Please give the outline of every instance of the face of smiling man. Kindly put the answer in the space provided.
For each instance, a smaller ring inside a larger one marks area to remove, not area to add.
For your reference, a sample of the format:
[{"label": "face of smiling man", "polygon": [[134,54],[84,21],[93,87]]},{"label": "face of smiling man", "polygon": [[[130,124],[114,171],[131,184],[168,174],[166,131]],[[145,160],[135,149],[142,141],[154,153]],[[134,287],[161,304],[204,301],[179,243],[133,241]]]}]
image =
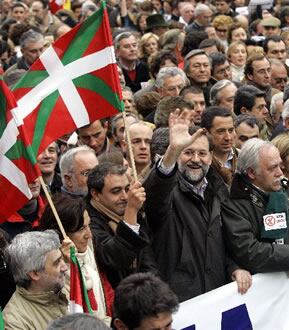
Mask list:
[{"label": "face of smiling man", "polygon": [[212,154],[209,149],[209,142],[207,136],[201,136],[200,138],[196,139],[196,141],[182,152],[178,160],[179,170],[184,178],[189,182],[194,185],[200,185],[202,182],[208,171],[212,161]]}]

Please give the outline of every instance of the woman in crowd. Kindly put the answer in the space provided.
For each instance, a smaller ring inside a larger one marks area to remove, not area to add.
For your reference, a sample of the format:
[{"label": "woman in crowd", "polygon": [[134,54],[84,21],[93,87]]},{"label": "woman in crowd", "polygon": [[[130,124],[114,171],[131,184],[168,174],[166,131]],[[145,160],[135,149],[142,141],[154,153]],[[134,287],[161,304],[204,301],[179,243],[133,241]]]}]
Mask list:
[{"label": "woman in crowd", "polygon": [[[85,207],[85,201],[81,198],[74,198],[61,194],[53,196],[53,201],[63,225],[65,231],[69,238],[75,246],[77,251],[76,255],[79,261],[80,265],[85,281],[92,308],[96,317],[110,325],[112,313],[112,307],[114,295],[113,290],[104,273],[98,267],[93,249],[92,236],[90,229],[90,219]],[[54,229],[59,232],[57,223],[52,212],[51,206],[47,205],[40,221],[40,228],[44,230],[49,229]],[[66,239],[63,243],[63,253],[66,259],[70,259],[68,246],[70,246]],[[70,279],[70,270],[66,275],[66,292],[69,299]]]},{"label": "woman in crowd", "polygon": [[280,156],[282,160],[282,166],[281,166],[283,173],[287,180],[288,178],[289,180],[289,135],[288,131],[277,136],[272,140],[272,144],[273,144],[276,146],[280,153]]},{"label": "woman in crowd", "polygon": [[248,33],[241,23],[234,23],[229,27],[228,34],[228,40],[229,44],[232,42],[237,41],[241,41],[245,42],[248,38]]},{"label": "woman in crowd", "polygon": [[227,49],[228,45],[228,41],[227,39],[229,27],[233,24],[233,20],[231,17],[224,15],[219,15],[215,17],[212,23],[212,24],[216,31],[217,36],[225,48]]},{"label": "woman in crowd", "polygon": [[141,60],[147,63],[150,56],[153,56],[157,54],[159,50],[159,43],[158,45],[159,40],[158,36],[150,32],[145,34],[144,34],[140,40],[139,47],[139,56]]},{"label": "woman in crowd", "polygon": [[230,63],[231,70],[232,74],[232,80],[234,81],[241,82],[244,77],[244,70],[247,58],[247,52],[246,47],[244,43],[240,41],[234,41],[236,42],[232,42],[227,51],[227,56]]}]

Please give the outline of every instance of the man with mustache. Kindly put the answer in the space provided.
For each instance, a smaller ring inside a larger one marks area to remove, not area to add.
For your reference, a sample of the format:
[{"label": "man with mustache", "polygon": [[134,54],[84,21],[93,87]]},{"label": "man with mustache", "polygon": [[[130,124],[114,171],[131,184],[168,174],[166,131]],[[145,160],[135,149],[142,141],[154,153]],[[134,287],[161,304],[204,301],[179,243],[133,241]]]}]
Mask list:
[{"label": "man with mustache", "polygon": [[282,161],[278,150],[272,143],[256,138],[247,141],[243,146],[239,154],[237,168],[232,185],[229,199],[222,206],[222,215],[225,240],[228,246],[230,252],[235,261],[252,273],[256,273],[282,271],[288,271],[289,267],[288,228],[288,195],[283,191],[282,184],[289,182],[282,180],[283,174],[281,169]]},{"label": "man with mustache", "polygon": [[170,129],[170,143],[164,156],[156,165],[145,182],[147,197],[145,208],[148,222],[152,230],[153,236],[153,248],[162,277],[177,295],[180,301],[184,301],[228,283],[228,278],[237,279],[240,293],[246,292],[251,282],[251,277],[249,273],[240,269],[227,258],[221,231],[220,214],[221,201],[224,201],[228,194],[227,189],[219,175],[210,167],[212,160],[212,143],[202,129],[190,128],[190,112],[185,110],[181,114],[179,109],[170,115],[169,125]]}]

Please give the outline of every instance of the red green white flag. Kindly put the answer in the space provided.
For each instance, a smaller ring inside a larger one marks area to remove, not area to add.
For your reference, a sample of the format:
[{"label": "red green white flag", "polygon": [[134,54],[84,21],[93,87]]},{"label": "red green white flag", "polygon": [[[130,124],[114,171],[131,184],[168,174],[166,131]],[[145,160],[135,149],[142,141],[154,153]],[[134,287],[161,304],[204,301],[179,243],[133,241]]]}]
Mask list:
[{"label": "red green white flag", "polygon": [[92,309],[85,283],[78,260],[75,253],[75,247],[71,247],[70,250],[70,298],[69,305],[68,309],[69,313],[83,313],[83,312],[92,314],[93,313]]},{"label": "red green white flag", "polygon": [[120,84],[117,72],[116,63],[105,2],[102,2],[99,10],[85,21],[77,26],[55,42],[52,46],[48,48],[32,66],[25,76],[17,83],[13,90],[18,106],[14,113],[20,123],[24,124],[33,150],[36,155],[40,153],[53,141],[62,136],[73,131],[77,128],[86,125],[95,120],[113,116],[123,110]]},{"label": "red green white flag", "polygon": [[1,195],[0,218],[0,223],[6,221],[9,216],[23,206],[32,196],[28,186],[28,184],[34,181],[40,174],[35,158],[22,126],[19,126],[12,114],[12,113],[17,107],[15,99],[13,95],[4,82],[2,77],[0,77],[0,187]]}]

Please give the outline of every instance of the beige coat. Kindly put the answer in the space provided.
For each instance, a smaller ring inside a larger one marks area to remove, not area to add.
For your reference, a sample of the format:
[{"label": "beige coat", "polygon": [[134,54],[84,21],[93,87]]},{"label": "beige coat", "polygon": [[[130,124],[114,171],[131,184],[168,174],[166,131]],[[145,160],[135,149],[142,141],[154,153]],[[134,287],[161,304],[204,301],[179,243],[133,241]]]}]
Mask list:
[{"label": "beige coat", "polygon": [[40,294],[31,293],[25,289],[17,286],[15,292],[6,306],[3,311],[5,326],[5,330],[26,330],[45,330],[48,324],[53,320],[66,314],[68,302],[64,294],[60,293],[56,294],[52,292],[38,293]]}]

